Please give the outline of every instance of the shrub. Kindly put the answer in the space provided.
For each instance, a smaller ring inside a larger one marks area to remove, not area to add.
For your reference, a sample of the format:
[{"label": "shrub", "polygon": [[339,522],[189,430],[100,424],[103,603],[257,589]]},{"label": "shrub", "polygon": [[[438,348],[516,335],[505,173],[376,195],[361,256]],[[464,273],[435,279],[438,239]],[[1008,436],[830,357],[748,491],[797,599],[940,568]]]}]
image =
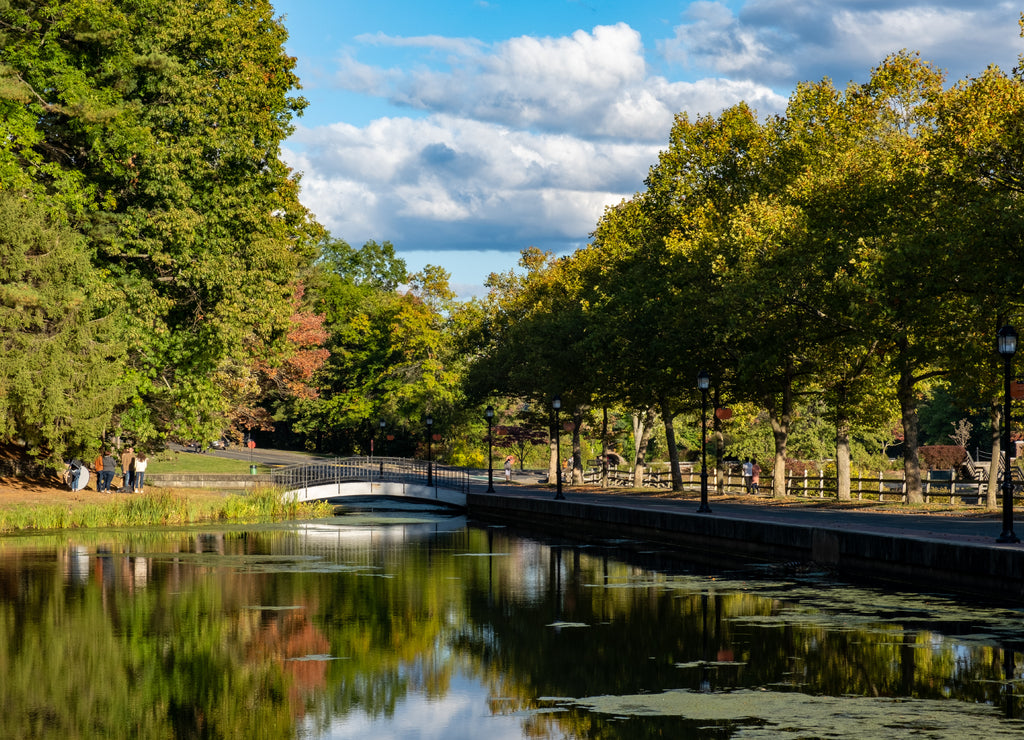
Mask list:
[{"label": "shrub", "polygon": [[950,469],[959,466],[964,460],[966,456],[966,449],[960,445],[923,445],[918,448],[918,453],[924,466],[929,469]]}]

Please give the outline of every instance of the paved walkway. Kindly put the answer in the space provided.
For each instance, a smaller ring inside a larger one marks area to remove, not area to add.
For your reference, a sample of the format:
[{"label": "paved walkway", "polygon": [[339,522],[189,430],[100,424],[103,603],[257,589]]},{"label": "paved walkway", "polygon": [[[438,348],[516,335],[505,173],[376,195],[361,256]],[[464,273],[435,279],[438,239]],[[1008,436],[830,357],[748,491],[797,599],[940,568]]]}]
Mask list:
[{"label": "paved walkway", "polygon": [[[907,539],[921,539],[968,543],[978,546],[989,546],[995,549],[1024,549],[1023,544],[1006,544],[995,542],[1002,532],[1002,514],[963,506],[962,512],[906,513],[828,508],[811,499],[790,498],[786,503],[771,503],[764,497],[731,496],[726,501],[712,496],[709,501],[712,510],[708,517],[793,524],[838,531],[884,534]],[[563,493],[567,500],[617,507],[696,513],[700,498],[689,492],[686,498],[669,498],[639,494],[624,493],[622,489],[614,489],[613,493],[580,492],[564,486]],[[506,485],[503,480],[494,482],[497,495],[554,499],[554,489],[530,484],[538,479],[534,476],[521,476],[522,484]],[[1018,537],[1024,538],[1024,511],[1014,513],[1021,518],[1013,524]],[[484,491],[478,486],[474,486],[475,493]]]},{"label": "paved walkway", "polygon": [[[769,504],[764,497],[730,497],[725,501],[712,496],[710,500],[712,511],[709,517],[794,524],[839,531],[886,534],[906,539],[921,539],[968,543],[998,549],[1024,549],[1024,545],[999,543],[995,541],[1002,532],[1002,512],[988,512],[978,508],[962,507],[962,513],[901,513],[825,508],[814,499],[792,498],[789,504]],[[629,493],[627,489],[617,488],[608,493],[581,492],[566,486],[563,493],[568,500],[631,508],[645,508],[675,512],[696,512],[699,502],[695,494],[679,499]],[[493,472],[495,491],[501,495],[546,498],[554,498],[554,489],[536,484],[543,474],[538,471],[513,471],[513,485],[504,484],[504,470],[496,467]],[[310,461],[310,455],[270,449],[233,448],[225,451],[211,451],[206,454],[241,459],[252,459],[263,464],[291,464]],[[471,473],[473,492],[484,492],[487,484],[487,470],[481,469]],[[1015,514],[1021,519],[1013,525],[1016,535],[1024,540],[1024,510]]]}]

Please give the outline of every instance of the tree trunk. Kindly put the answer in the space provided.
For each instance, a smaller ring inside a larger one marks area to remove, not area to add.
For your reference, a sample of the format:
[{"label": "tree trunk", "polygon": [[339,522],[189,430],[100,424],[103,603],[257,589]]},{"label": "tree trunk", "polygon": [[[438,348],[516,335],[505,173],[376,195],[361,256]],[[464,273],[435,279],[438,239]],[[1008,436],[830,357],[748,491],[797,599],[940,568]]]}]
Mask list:
[{"label": "tree trunk", "polygon": [[557,437],[556,438],[557,430],[555,426],[555,417],[552,412],[550,425],[549,444],[549,458],[548,477],[547,479],[549,484],[555,484],[557,479],[558,471],[558,467],[560,464]]},{"label": "tree trunk", "polygon": [[991,454],[988,476],[986,497],[985,501],[987,509],[994,510],[998,509],[997,498],[1000,493],[999,464],[1002,456],[1001,443],[1002,405],[998,399],[993,399],[990,408],[990,413],[992,433]]},{"label": "tree trunk", "polygon": [[900,405],[904,438],[904,475],[908,504],[924,504],[920,461],[918,453],[919,440],[917,403],[914,392],[914,382],[912,369],[905,366],[901,368],[898,384],[898,399]]},{"label": "tree trunk", "polygon": [[791,377],[787,371],[781,399],[781,408],[777,408],[775,403],[769,404],[769,417],[774,440],[774,459],[772,489],[772,497],[785,496],[787,491],[786,468],[786,459],[788,444],[788,434],[792,417],[792,382]]},{"label": "tree trunk", "polygon": [[679,466],[679,457],[674,430],[673,415],[669,406],[666,395],[662,393],[660,401],[662,416],[665,425],[666,445],[669,453],[670,463],[670,471],[673,492],[682,490],[682,479]]},{"label": "tree trunk", "polygon": [[572,470],[571,477],[573,485],[583,485],[583,470],[580,437],[580,429],[582,424],[583,414],[582,409],[578,409],[573,412],[572,451]]},{"label": "tree trunk", "polygon": [[774,462],[772,484],[772,497],[779,497],[786,494],[786,458],[788,442],[788,433],[790,421],[790,417],[787,413],[778,417],[774,412],[769,412],[769,417],[774,439]]},{"label": "tree trunk", "polygon": [[601,437],[602,441],[601,481],[601,488],[607,488],[609,475],[609,455],[610,451],[608,429],[608,410],[606,406],[603,408],[602,429]]},{"label": "tree trunk", "polygon": [[715,463],[716,477],[716,491],[718,496],[724,496],[725,490],[724,434],[722,427],[722,423],[716,412],[720,405],[719,387],[715,386],[712,416],[716,459]]},{"label": "tree trunk", "polygon": [[849,438],[850,428],[850,422],[846,406],[846,387],[841,385],[838,394],[836,414],[836,462],[837,484],[837,499],[841,501],[851,501],[851,479]]},{"label": "tree trunk", "polygon": [[642,418],[635,414],[633,418],[634,423],[635,457],[633,475],[633,487],[637,488],[643,485],[646,452],[649,442],[654,420],[656,415],[655,407],[649,407]]}]

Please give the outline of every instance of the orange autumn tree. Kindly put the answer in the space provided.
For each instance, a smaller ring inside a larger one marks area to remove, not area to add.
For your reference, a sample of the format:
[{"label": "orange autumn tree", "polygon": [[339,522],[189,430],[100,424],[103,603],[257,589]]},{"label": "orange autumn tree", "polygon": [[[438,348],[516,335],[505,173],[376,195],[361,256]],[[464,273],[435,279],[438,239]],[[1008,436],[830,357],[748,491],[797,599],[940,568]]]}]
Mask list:
[{"label": "orange autumn tree", "polygon": [[229,413],[231,436],[237,438],[252,430],[273,431],[275,419],[281,419],[280,409],[293,401],[312,400],[318,398],[318,391],[313,381],[317,372],[327,360],[330,353],[324,346],[329,336],[323,315],[309,309],[305,304],[305,286],[301,281],[296,284],[291,301],[293,310],[289,320],[289,326],[278,352],[269,358],[265,353],[256,354],[252,362],[234,375],[225,374],[223,380],[231,390],[235,403]]}]

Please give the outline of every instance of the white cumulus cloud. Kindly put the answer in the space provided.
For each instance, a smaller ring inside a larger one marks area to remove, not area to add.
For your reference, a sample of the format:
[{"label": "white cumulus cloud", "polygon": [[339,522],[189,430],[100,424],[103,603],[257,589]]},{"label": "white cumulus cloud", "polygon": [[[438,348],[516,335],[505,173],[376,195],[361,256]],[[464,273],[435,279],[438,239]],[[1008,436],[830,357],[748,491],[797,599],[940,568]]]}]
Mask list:
[{"label": "white cumulus cloud", "polygon": [[[493,250],[488,254],[513,253],[531,245],[563,251],[586,242],[604,208],[636,193],[667,140],[676,113],[714,114],[743,100],[762,114],[781,113],[796,82],[831,77],[838,85],[861,80],[887,55],[907,47],[948,71],[951,80],[981,72],[989,62],[1012,68],[1021,46],[1016,25],[1019,9],[1006,2],[979,3],[974,0],[748,0],[739,4],[716,0],[696,0],[666,26],[665,39],[645,38],[622,21],[556,36],[519,36],[488,44],[473,38],[366,34],[351,39],[335,60],[334,85],[350,94],[373,97],[391,113],[358,127],[344,123],[296,129],[283,156],[302,175],[302,200],[335,235],[357,245],[368,239],[390,240],[402,251]],[[367,64],[367,56],[388,61]]]},{"label": "white cumulus cloud", "polygon": [[921,52],[923,58],[937,63],[954,79],[980,73],[990,62],[1012,68],[1020,48],[1015,26],[1021,9],[1007,2],[980,3],[975,0],[927,0],[904,2],[865,2],[861,0],[749,0],[735,12],[720,0],[699,0],[688,7],[672,38],[664,40],[658,46],[667,59],[691,69],[765,85],[792,87],[796,82],[830,77],[841,86],[850,81],[862,81],[886,56],[904,49]]}]

